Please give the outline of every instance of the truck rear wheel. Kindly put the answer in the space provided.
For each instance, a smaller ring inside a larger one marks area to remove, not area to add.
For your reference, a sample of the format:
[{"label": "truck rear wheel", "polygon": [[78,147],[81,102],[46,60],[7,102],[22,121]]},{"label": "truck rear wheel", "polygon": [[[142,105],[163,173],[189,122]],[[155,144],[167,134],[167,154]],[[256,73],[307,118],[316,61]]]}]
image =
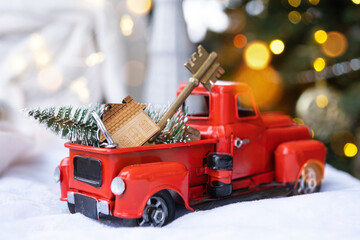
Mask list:
[{"label": "truck rear wheel", "polygon": [[294,190],[294,195],[306,194],[310,193],[319,192],[321,187],[321,172],[318,167],[317,167],[313,164],[308,164],[303,170],[299,178],[296,186]]},{"label": "truck rear wheel", "polygon": [[155,194],[147,201],[142,217],[138,219],[124,219],[124,226],[147,226],[160,227],[164,226],[174,220],[175,214],[175,204],[170,194],[166,191],[162,191]]}]

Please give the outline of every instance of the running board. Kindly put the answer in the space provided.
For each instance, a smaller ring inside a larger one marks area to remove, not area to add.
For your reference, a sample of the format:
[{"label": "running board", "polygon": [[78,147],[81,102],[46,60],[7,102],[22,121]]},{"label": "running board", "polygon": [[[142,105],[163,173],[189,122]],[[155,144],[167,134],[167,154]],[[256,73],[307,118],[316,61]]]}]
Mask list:
[{"label": "running board", "polygon": [[240,194],[242,193],[239,191],[234,191],[234,192],[230,197],[224,198],[215,199],[213,198],[206,199],[204,200],[205,202],[194,205],[190,204],[192,208],[196,211],[201,210],[207,210],[237,202],[257,200],[268,198],[272,198],[282,196],[286,196],[292,193],[294,185],[285,185],[287,186],[283,186],[264,190],[260,190],[253,192]]}]

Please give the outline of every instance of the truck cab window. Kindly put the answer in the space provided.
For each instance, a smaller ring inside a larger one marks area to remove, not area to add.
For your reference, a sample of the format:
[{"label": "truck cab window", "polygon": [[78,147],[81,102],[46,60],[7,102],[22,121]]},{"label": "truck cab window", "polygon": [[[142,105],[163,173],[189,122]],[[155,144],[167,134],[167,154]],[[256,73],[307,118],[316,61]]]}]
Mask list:
[{"label": "truck cab window", "polygon": [[237,96],[237,106],[238,116],[239,118],[246,117],[255,116],[256,114],[249,95],[247,94],[242,94]]},{"label": "truck cab window", "polygon": [[209,115],[209,96],[207,95],[190,95],[186,100],[184,103],[184,107],[186,107],[188,112],[188,116],[197,117],[208,117]]}]

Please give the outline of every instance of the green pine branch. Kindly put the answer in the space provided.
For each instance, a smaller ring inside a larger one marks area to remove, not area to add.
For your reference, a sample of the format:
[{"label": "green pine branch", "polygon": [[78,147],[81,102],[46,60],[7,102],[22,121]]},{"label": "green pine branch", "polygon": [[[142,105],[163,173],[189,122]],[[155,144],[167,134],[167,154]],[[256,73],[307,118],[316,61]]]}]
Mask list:
[{"label": "green pine branch", "polygon": [[35,109],[27,111],[28,115],[33,118],[56,134],[74,143],[90,146],[98,146],[97,131],[98,128],[94,120],[91,115],[91,112],[95,111],[99,116],[104,105],[96,105],[84,108],[81,107],[74,109],[71,106],[67,107],[61,107],[57,110],[55,107],[51,107],[43,109]]}]

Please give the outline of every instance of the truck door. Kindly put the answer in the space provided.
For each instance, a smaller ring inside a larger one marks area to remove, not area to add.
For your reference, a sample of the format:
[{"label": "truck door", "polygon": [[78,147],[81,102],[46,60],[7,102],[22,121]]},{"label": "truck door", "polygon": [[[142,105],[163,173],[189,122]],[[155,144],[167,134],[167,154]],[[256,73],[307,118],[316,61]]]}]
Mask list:
[{"label": "truck door", "polygon": [[232,127],[232,140],[233,162],[233,179],[245,177],[271,170],[271,163],[266,158],[266,143],[264,137],[265,130],[254,103],[250,96],[250,93],[245,93],[243,94],[237,94],[235,97],[237,114],[236,115],[237,119],[236,123]]}]

